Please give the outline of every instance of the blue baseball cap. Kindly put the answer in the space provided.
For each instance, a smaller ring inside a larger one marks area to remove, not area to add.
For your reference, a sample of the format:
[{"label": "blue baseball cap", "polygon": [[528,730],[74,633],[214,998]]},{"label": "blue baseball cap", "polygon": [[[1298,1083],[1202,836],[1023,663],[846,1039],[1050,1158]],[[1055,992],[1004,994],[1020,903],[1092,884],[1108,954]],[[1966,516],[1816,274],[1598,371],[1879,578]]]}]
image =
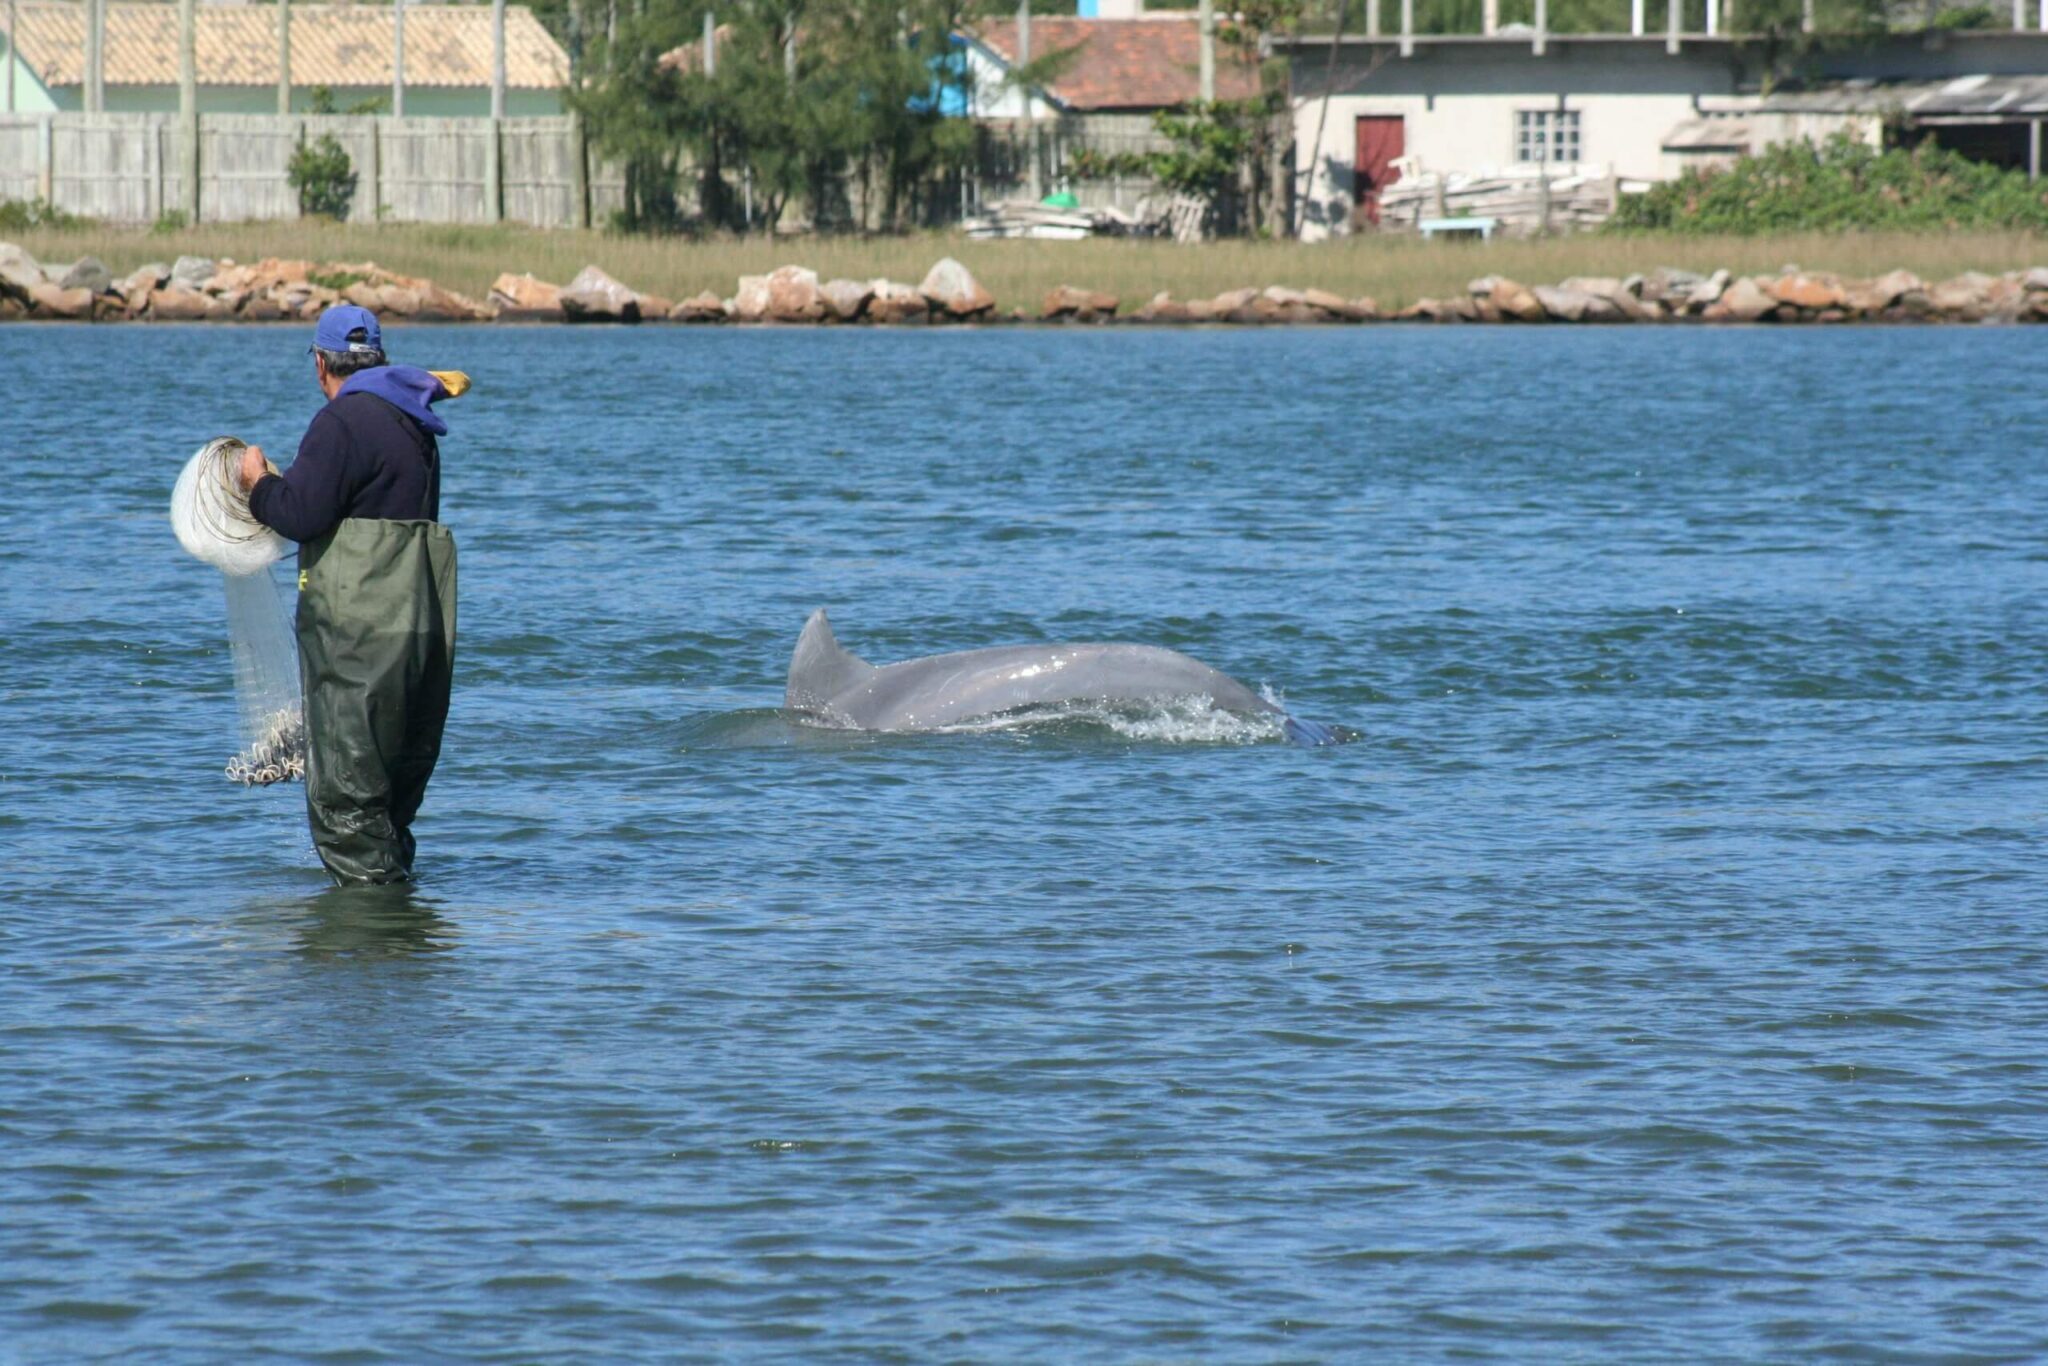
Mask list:
[{"label": "blue baseball cap", "polygon": [[328,307],[318,319],[312,349],[336,352],[382,352],[381,332],[377,318],[370,310],[357,305],[344,303]]}]

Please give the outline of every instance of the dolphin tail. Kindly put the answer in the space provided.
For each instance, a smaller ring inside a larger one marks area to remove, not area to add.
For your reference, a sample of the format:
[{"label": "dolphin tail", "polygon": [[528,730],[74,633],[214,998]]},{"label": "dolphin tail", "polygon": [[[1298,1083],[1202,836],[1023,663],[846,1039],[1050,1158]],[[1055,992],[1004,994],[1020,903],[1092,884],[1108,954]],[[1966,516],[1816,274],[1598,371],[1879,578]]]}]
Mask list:
[{"label": "dolphin tail", "polygon": [[1299,719],[1289,715],[1283,717],[1283,732],[1288,740],[1304,747],[1319,747],[1337,744],[1340,738],[1332,727],[1323,723]]},{"label": "dolphin tail", "polygon": [[820,607],[807,621],[798,640],[791,662],[785,696],[785,706],[792,710],[818,711],[824,709],[833,698],[867,681],[878,670],[838,645],[825,610]]}]

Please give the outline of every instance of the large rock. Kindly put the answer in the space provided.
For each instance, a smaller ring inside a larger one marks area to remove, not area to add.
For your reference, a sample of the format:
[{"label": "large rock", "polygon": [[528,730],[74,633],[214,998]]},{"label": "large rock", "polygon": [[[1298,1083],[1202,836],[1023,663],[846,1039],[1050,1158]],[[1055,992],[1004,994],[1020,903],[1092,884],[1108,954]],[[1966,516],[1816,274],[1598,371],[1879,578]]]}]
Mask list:
[{"label": "large rock", "polygon": [[500,316],[515,315],[559,317],[561,313],[561,287],[538,279],[529,273],[516,275],[506,272],[497,277],[489,290],[488,301],[499,310]]},{"label": "large rock", "polygon": [[875,322],[889,324],[926,322],[931,309],[921,289],[897,282],[881,279],[871,281],[872,297],[866,315]]},{"label": "large rock", "polygon": [[964,319],[978,317],[991,311],[995,305],[995,299],[961,263],[947,256],[932,267],[919,287],[919,292],[933,310],[954,318]]},{"label": "large rock", "polygon": [[1838,276],[1819,273],[1797,273],[1782,276],[1770,283],[1767,292],[1780,303],[1815,311],[1840,308],[1847,302],[1847,294]]},{"label": "large rock", "polygon": [[1543,322],[1548,315],[1544,305],[1528,287],[1506,277],[1494,277],[1488,300],[1499,312],[1502,317],[1523,322]]},{"label": "large rock", "polygon": [[1758,280],[1750,277],[1738,277],[1730,285],[1713,307],[1719,313],[1710,315],[1740,322],[1755,322],[1773,312],[1779,303]]},{"label": "large rock", "polygon": [[1698,313],[1719,303],[1730,286],[1732,278],[1727,269],[1717,269],[1705,279],[1695,284],[1686,294],[1684,304],[1688,310]]},{"label": "large rock", "polygon": [[67,270],[57,282],[59,288],[65,290],[84,289],[95,295],[107,293],[113,289],[114,281],[109,268],[100,259],[88,255],[82,257]]},{"label": "large rock", "polygon": [[1138,321],[1150,323],[1183,323],[1194,320],[1188,305],[1174,300],[1169,292],[1161,291],[1133,314]]},{"label": "large rock", "polygon": [[1610,300],[1623,291],[1622,281],[1614,277],[1570,277],[1560,282],[1559,288],[1604,300]]},{"label": "large rock", "polygon": [[714,291],[705,290],[675,305],[668,315],[671,321],[685,323],[709,323],[726,321],[727,315],[724,303]]},{"label": "large rock", "polygon": [[0,242],[0,298],[11,298],[26,310],[30,285],[46,283],[40,264],[26,250],[13,243]]},{"label": "large rock", "polygon": [[771,272],[766,278],[766,317],[776,322],[814,322],[823,318],[826,307],[820,295],[819,280],[815,271],[795,265],[785,265]]},{"label": "large rock", "polygon": [[1042,303],[1041,316],[1048,320],[1071,318],[1078,321],[1091,322],[1116,315],[1121,302],[1116,296],[1063,284],[1048,292]]},{"label": "large rock", "polygon": [[1334,321],[1358,321],[1362,319],[1355,313],[1351,302],[1332,292],[1317,288],[1310,288],[1302,293],[1303,303],[1321,317]]},{"label": "large rock", "polygon": [[837,321],[846,322],[856,321],[863,315],[874,296],[873,282],[836,278],[819,286],[819,296],[828,315]]},{"label": "large rock", "polygon": [[640,320],[639,295],[592,263],[587,266],[562,289],[560,301],[564,317],[569,322],[595,322],[634,323]]},{"label": "large rock", "polygon": [[1991,308],[1990,290],[1995,278],[1976,272],[1967,272],[1935,286],[1927,292],[1933,308],[1938,312],[1960,320],[1975,321],[1987,316]]},{"label": "large rock", "polygon": [[187,255],[179,257],[171,268],[171,282],[195,291],[203,289],[218,271],[220,265],[213,259]]},{"label": "large rock", "polygon": [[149,298],[149,316],[159,321],[194,321],[207,319],[209,310],[217,301],[202,291],[183,287],[174,280],[170,286],[156,291]]},{"label": "large rock", "polygon": [[1584,320],[1594,303],[1595,296],[1580,290],[1558,286],[1538,285],[1532,292],[1548,317],[1562,322],[1578,322]]},{"label": "large rock", "polygon": [[119,288],[124,296],[131,299],[143,296],[163,286],[170,278],[170,267],[161,263],[148,263],[136,269],[120,282]]},{"label": "large rock", "polygon": [[65,288],[42,280],[32,286],[28,292],[32,315],[39,318],[67,320],[89,320],[93,314],[94,292],[84,287]]},{"label": "large rock", "polygon": [[1682,268],[1663,266],[1655,269],[1646,278],[1640,295],[1644,300],[1663,303],[1668,306],[1675,302],[1682,304],[1693,291],[1707,280],[1698,272]]},{"label": "large rock", "polygon": [[736,292],[732,301],[732,314],[739,322],[761,322],[767,318],[770,302],[768,276],[764,275],[739,276]]},{"label": "large rock", "polygon": [[1260,291],[1253,288],[1244,288],[1219,293],[1209,302],[1215,316],[1220,318],[1227,317],[1250,309],[1254,301],[1258,298]]}]

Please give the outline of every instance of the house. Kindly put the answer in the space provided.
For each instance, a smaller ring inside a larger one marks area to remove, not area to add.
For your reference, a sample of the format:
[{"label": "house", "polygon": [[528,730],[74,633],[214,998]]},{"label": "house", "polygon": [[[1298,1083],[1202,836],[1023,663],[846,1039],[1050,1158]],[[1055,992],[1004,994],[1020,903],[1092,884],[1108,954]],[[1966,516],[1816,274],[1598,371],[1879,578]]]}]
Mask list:
[{"label": "house", "polygon": [[[1023,91],[1009,80],[1020,59],[1019,24],[1012,18],[985,20],[961,40],[972,75],[973,107],[965,111],[978,118],[1019,118],[1056,119],[1064,115],[1150,114],[1199,100],[1200,34],[1193,16],[1185,12],[1156,12],[1149,18],[1035,17],[1030,24],[1030,59],[1035,64],[1054,54],[1066,54],[1049,82],[1032,90],[1028,110]],[[1257,73],[1219,54],[1215,90],[1218,100],[1243,100],[1259,93]]]},{"label": "house", "polygon": [[1780,141],[1844,132],[1870,142],[1923,137],[1973,156],[2041,171],[2042,124],[2048,120],[2048,31],[1955,30],[1895,34],[1817,47],[1792,73],[1766,68],[1762,43],[1725,33],[1556,34],[1523,27],[1480,34],[1304,36],[1275,44],[1290,66],[1296,154],[1297,225],[1308,239],[1370,228],[1402,177],[1545,177],[1622,183],[1670,178],[1690,165],[1722,160]]},{"label": "house", "polygon": [[[391,5],[291,4],[289,8],[292,109],[309,111],[317,88],[326,87],[340,110],[391,97],[395,15]],[[407,4],[404,17],[405,113],[409,116],[486,116],[492,111],[492,9],[483,5]],[[210,2],[196,7],[197,97],[201,113],[274,113],[278,111],[278,5]],[[0,74],[0,112],[78,111],[84,108],[87,6],[60,0],[13,0],[17,32],[1,60],[13,66],[12,80]],[[107,3],[103,37],[105,108],[111,112],[176,112],[179,106],[179,9],[168,3]],[[567,54],[523,5],[506,11],[506,114],[551,115],[563,113],[569,66]]]}]

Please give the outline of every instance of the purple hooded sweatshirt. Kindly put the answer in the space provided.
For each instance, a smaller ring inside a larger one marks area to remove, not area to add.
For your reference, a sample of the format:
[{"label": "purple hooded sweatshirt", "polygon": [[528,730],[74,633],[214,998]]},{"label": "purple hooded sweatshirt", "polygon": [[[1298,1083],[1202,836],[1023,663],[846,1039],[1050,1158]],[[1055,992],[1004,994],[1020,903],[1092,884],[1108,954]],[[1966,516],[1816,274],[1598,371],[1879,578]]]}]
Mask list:
[{"label": "purple hooded sweatshirt", "polygon": [[416,367],[386,365],[350,375],[335,398],[315,415],[291,465],[280,476],[265,476],[250,492],[250,508],[256,519],[290,539],[304,543],[326,534],[346,518],[438,520],[439,468],[437,437],[448,433],[447,423],[429,407],[448,393],[430,372]]}]

